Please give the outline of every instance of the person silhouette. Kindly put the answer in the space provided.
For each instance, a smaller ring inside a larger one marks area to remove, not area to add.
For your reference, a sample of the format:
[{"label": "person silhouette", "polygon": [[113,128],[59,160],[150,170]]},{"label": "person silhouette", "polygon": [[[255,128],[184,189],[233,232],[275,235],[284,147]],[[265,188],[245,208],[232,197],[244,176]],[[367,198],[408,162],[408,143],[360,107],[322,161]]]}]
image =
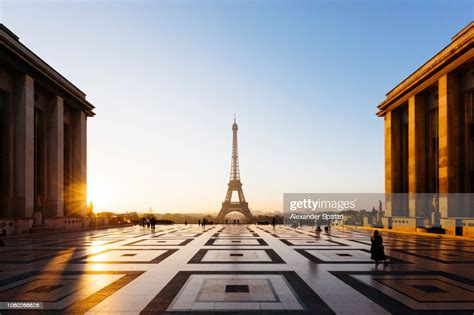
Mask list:
[{"label": "person silhouette", "polygon": [[386,265],[389,261],[386,256],[384,250],[383,242],[383,238],[379,235],[379,231],[378,230],[374,230],[371,237],[371,247],[370,251],[371,255],[371,259],[375,261],[376,265],[382,261]]}]

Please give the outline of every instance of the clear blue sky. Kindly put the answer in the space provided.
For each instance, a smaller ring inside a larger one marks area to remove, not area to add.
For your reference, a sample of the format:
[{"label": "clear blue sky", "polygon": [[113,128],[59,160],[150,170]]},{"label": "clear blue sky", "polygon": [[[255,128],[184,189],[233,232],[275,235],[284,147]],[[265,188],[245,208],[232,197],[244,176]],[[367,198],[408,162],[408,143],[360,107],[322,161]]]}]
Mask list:
[{"label": "clear blue sky", "polygon": [[293,1],[282,1],[30,1],[0,1],[0,20],[19,36],[21,41],[85,92],[96,108],[97,116],[88,121],[88,191],[98,210],[146,210],[150,205],[156,211],[218,211],[225,195],[230,167],[232,116],[236,111],[239,127],[240,163],[244,191],[252,209],[265,210],[281,209],[283,192],[380,192],[384,191],[383,120],[375,116],[377,104],[384,99],[385,93],[450,42],[451,37],[471,20],[474,14],[473,1]]}]

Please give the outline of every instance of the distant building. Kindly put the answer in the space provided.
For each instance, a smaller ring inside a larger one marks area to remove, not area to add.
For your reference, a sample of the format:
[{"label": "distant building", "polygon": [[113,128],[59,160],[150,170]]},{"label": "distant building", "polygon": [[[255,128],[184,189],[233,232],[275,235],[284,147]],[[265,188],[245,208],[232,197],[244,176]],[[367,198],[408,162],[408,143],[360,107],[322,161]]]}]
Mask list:
[{"label": "distant building", "polygon": [[33,216],[40,222],[35,222],[37,226],[77,228],[87,224],[88,219],[84,219],[86,208],[86,164],[87,118],[93,116],[93,106],[86,99],[85,94],[20,42],[18,37],[0,23],[0,223],[7,227],[7,234],[27,232],[33,225]]},{"label": "distant building", "polygon": [[[446,193],[474,193],[474,23],[470,23],[452,38],[451,43],[390,91],[383,102],[379,105],[377,115],[384,118],[385,130],[385,191],[389,194],[405,193],[410,195],[406,199],[395,202],[388,200],[386,204],[386,211],[383,221],[384,226],[399,229],[411,230],[434,225],[433,212],[435,207],[439,213],[439,224],[451,234],[472,234],[474,222],[472,205],[465,207],[450,201]],[[416,200],[413,193],[431,195],[435,199],[431,202]]]}]

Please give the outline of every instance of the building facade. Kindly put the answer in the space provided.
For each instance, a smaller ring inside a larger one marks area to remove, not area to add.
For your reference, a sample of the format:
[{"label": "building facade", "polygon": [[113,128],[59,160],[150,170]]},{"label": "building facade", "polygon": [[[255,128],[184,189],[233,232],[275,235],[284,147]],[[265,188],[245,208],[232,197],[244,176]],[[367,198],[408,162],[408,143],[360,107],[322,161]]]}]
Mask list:
[{"label": "building facade", "polygon": [[88,223],[85,218],[86,204],[86,170],[87,118],[93,116],[93,106],[86,99],[86,95],[21,43],[18,37],[0,23],[0,223],[3,233],[11,234],[24,233],[35,227],[81,227]]},{"label": "building facade", "polygon": [[[474,194],[474,23],[470,23],[451,39],[451,43],[423,65],[389,92],[384,100],[378,107],[377,115],[384,118],[385,134],[385,190],[387,194],[386,213],[383,222],[385,227],[409,230],[439,224],[451,234],[470,234],[474,225],[472,204],[460,204],[459,199],[451,196]],[[392,194],[403,194],[401,198],[390,199]],[[439,221],[435,219],[433,212],[439,212]]]}]

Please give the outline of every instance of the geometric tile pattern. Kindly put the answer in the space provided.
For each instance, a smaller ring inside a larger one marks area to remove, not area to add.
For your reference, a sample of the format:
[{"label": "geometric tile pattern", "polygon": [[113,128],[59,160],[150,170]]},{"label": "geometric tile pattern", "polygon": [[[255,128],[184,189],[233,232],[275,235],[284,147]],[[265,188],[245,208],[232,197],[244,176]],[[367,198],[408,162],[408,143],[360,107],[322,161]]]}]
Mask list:
[{"label": "geometric tile pattern", "polygon": [[212,263],[239,264],[244,264],[267,263],[271,264],[280,263],[285,263],[275,251],[271,249],[254,249],[256,250],[248,249],[200,249],[196,254],[188,263]]},{"label": "geometric tile pattern", "polygon": [[263,239],[259,238],[229,238],[221,237],[219,238],[212,238],[205,244],[208,246],[264,246],[268,245]]},{"label": "geometric tile pattern", "polygon": [[172,314],[222,312],[312,314],[432,314],[471,314],[474,307],[474,242],[468,239],[442,238],[382,231],[386,253],[390,260],[388,265],[375,265],[370,259],[370,232],[361,230],[333,229],[316,233],[311,227],[298,228],[246,225],[221,225],[202,227],[195,225],[158,226],[154,229],[135,227],[113,228],[97,230],[29,235],[4,239],[5,247],[0,248],[0,313],[8,313],[6,302],[36,302],[44,309],[44,313],[99,314]]},{"label": "geometric tile pattern", "polygon": [[334,272],[335,275],[365,295],[394,313],[410,313],[429,310],[432,311],[454,313],[458,311],[472,311],[474,308],[474,283],[468,279],[456,278],[449,274],[437,273],[425,274],[421,272],[415,274],[385,273],[381,274],[367,273],[350,273]]},{"label": "geometric tile pattern", "polygon": [[322,239],[315,239],[311,238],[305,239],[299,238],[297,239],[280,239],[280,241],[287,245],[292,246],[347,246],[349,245],[343,243],[332,240]]},{"label": "geometric tile pattern", "polygon": [[217,312],[222,311],[239,311],[243,312],[262,311],[284,311],[288,314],[306,312],[314,314],[335,314],[332,310],[312,291],[296,273],[292,272],[179,272],[172,280],[145,308],[141,313],[143,314],[167,311],[172,312],[207,311]]},{"label": "geometric tile pattern", "polygon": [[154,238],[152,239],[147,239],[141,240],[126,244],[126,245],[143,246],[158,246],[156,245],[163,246],[183,246],[191,242],[193,240],[191,239],[170,239],[158,238]]},{"label": "geometric tile pattern", "polygon": [[[313,262],[318,264],[322,263],[329,264],[345,264],[349,263],[354,264],[362,264],[366,263],[371,264],[375,263],[371,259],[371,255],[369,250],[363,249],[297,249],[295,250]],[[409,263],[401,259],[398,259],[393,257],[387,256],[392,264]]]},{"label": "geometric tile pattern", "polygon": [[44,310],[52,310],[83,313],[99,303],[108,295],[112,294],[122,287],[129,283],[143,272],[132,272],[120,273],[102,272],[98,273],[92,272],[67,272],[63,273],[43,272],[16,280],[0,286],[0,301],[17,302],[37,301],[42,302]]},{"label": "geometric tile pattern", "polygon": [[398,249],[394,249],[394,251],[398,251],[409,255],[413,255],[419,257],[429,260],[443,263],[448,264],[474,264],[474,252],[467,252],[460,250],[456,250],[452,249],[448,250],[444,249],[429,249],[419,248],[415,251],[403,250]]},{"label": "geometric tile pattern", "polygon": [[83,263],[90,263],[113,264],[123,263],[124,264],[158,263],[177,251],[176,249],[164,249],[160,250],[154,249],[110,249],[75,259],[70,262]]}]

